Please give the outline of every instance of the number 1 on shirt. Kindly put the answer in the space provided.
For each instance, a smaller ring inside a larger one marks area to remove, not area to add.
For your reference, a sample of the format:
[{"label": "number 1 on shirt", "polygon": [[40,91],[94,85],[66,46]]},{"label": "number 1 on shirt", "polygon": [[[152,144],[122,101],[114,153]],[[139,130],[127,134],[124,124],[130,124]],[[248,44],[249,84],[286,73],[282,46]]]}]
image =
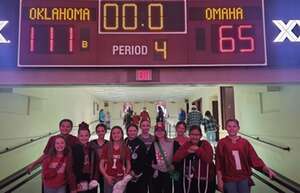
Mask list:
[{"label": "number 1 on shirt", "polygon": [[233,150],[235,151],[232,151],[233,156],[235,161],[236,169],[237,170],[241,170],[242,168],[241,169],[241,164],[240,160],[239,151]]}]

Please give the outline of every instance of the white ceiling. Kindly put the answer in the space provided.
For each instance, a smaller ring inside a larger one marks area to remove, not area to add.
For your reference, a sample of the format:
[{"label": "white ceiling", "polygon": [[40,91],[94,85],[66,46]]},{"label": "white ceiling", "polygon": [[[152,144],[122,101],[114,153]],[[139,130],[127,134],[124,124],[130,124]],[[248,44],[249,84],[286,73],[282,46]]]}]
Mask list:
[{"label": "white ceiling", "polygon": [[218,87],[217,85],[165,85],[161,86],[89,86],[84,88],[91,94],[102,100],[107,101],[116,102],[120,102],[133,101],[131,102],[155,101],[159,100],[172,102],[173,101],[180,101],[191,97],[192,96],[200,96],[206,93],[211,92],[215,92]]}]

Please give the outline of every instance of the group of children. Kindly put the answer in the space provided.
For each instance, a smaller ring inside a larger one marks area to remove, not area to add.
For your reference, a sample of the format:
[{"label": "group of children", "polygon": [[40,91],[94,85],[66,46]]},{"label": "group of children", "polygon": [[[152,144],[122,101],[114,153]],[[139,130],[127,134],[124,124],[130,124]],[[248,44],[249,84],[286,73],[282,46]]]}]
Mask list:
[{"label": "group of children", "polygon": [[[114,193],[114,185],[123,180],[125,176],[131,176],[130,180],[122,192],[131,193],[210,193],[216,192],[216,184],[220,191],[227,193],[249,193],[251,184],[251,167],[268,173],[271,178],[274,174],[256,154],[251,144],[245,139],[237,135],[239,128],[239,122],[235,119],[231,119],[226,122],[226,128],[228,136],[220,140],[216,149],[216,161],[213,160],[213,149],[209,142],[202,139],[202,133],[199,126],[189,126],[189,136],[185,136],[186,126],[185,122],[181,121],[176,124],[176,138],[172,139],[167,138],[167,134],[163,124],[157,123],[154,129],[154,135],[150,135],[150,120],[142,120],[139,125],[131,124],[126,127],[127,136],[125,140],[123,130],[120,126],[112,126],[109,141],[104,139],[107,130],[106,125],[99,123],[95,129],[99,138],[89,142],[90,134],[89,124],[82,122],[79,126],[77,138],[70,134],[73,124],[70,119],[64,119],[58,124],[61,134],[50,138],[42,156],[28,167],[29,171],[38,164],[42,164],[43,193],[64,193],[69,192],[96,193],[99,185],[100,193]],[[138,135],[140,129],[142,134]]]}]

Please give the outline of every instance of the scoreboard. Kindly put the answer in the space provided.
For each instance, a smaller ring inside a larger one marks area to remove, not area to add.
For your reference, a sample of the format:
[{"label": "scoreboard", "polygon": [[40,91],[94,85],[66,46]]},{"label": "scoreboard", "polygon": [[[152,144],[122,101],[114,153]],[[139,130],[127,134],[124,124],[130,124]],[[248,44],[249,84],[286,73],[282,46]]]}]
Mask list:
[{"label": "scoreboard", "polygon": [[174,67],[197,66],[267,66],[265,31],[264,0],[135,0],[42,0],[21,0],[20,5],[18,67]]}]

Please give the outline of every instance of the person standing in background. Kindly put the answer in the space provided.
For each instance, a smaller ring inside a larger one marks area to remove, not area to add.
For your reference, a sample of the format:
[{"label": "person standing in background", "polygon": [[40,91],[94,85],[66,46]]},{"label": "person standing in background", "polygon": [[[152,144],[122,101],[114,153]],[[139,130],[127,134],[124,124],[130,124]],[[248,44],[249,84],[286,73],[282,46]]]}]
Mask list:
[{"label": "person standing in background", "polygon": [[140,120],[140,116],[136,114],[138,113],[134,112],[134,114],[133,114],[131,123],[135,125],[139,125]]},{"label": "person standing in background", "polygon": [[180,108],[180,111],[178,115],[178,121],[183,122],[185,122],[186,118],[186,112],[182,109],[184,108]]},{"label": "person standing in background", "polygon": [[99,123],[100,123],[104,124],[105,122],[105,113],[103,109],[102,108],[99,112]]},{"label": "person standing in background", "polygon": [[142,121],[146,120],[150,122],[150,117],[148,111],[147,113],[147,108],[145,107],[143,107],[143,111],[140,113],[140,117],[141,121]]},{"label": "person standing in background", "polygon": [[156,119],[156,123],[160,122],[164,123],[165,119],[164,121],[164,112],[161,106],[158,106],[158,113]]},{"label": "person standing in background", "polygon": [[105,117],[105,124],[107,129],[110,129],[111,119],[110,113],[111,112],[107,111]]},{"label": "person standing in background", "polygon": [[194,105],[192,105],[191,112],[190,111],[187,117],[187,125],[189,129],[190,127],[195,125],[199,127],[200,127],[200,125],[203,119],[203,116],[201,112],[196,109],[198,108]]},{"label": "person standing in background", "polygon": [[209,142],[214,143],[216,142],[216,132],[219,126],[218,126],[217,122],[212,115],[210,111],[206,111],[205,113],[205,117],[203,119],[202,123],[201,123],[204,127],[207,139]]}]

